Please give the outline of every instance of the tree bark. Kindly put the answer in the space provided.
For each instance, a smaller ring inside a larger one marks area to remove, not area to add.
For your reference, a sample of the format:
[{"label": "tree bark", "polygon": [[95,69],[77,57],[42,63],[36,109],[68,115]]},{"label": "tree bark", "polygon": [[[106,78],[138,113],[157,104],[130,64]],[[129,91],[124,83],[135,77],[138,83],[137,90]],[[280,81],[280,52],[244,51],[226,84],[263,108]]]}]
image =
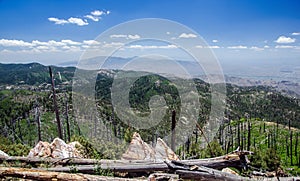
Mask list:
[{"label": "tree bark", "polygon": [[3,178],[8,177],[8,179],[11,177],[23,179],[42,180],[56,180],[63,181],[76,180],[80,181],[91,180],[97,180],[104,181],[108,180],[117,181],[135,181],[140,180],[142,179],[137,179],[119,178],[115,177],[99,176],[83,174],[76,174],[57,172],[43,171],[24,168],[8,167],[0,167],[0,177]]}]

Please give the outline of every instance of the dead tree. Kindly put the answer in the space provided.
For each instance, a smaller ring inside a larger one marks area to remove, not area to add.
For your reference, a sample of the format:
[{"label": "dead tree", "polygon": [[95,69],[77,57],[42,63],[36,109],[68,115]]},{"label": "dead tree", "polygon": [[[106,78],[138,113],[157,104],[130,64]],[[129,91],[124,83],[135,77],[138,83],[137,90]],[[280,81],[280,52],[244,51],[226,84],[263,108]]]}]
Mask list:
[{"label": "dead tree", "polygon": [[290,131],[290,161],[292,166],[293,164],[293,154],[292,151],[293,153],[293,148],[292,139],[293,133],[294,132]]},{"label": "dead tree", "polygon": [[296,136],[295,146],[295,150],[294,153],[295,151],[295,156],[298,162],[298,166],[300,164],[299,161],[299,159],[297,159],[299,155],[298,154],[298,141],[299,133],[298,133],[294,136]]},{"label": "dead tree", "polygon": [[71,138],[70,130],[69,115],[68,117],[69,110],[67,109],[69,109],[68,105],[69,107],[68,102],[68,97],[66,93],[65,96],[66,99],[65,104],[65,113],[66,125],[67,139],[69,143]]},{"label": "dead tree", "polygon": [[38,134],[38,141],[41,141],[42,140],[41,135],[41,125],[40,114],[39,107],[36,107],[35,113],[36,115],[37,128]]},{"label": "dead tree", "polygon": [[250,150],[251,142],[251,124],[249,120],[248,121],[248,135],[247,146],[247,150]]},{"label": "dead tree", "polygon": [[175,134],[176,119],[176,111],[174,110],[173,109],[172,113],[171,132],[171,149],[174,150],[175,150],[175,138],[176,140],[175,136],[176,132]]},{"label": "dead tree", "polygon": [[49,66],[49,72],[51,80],[52,89],[53,95],[53,102],[56,116],[57,126],[58,131],[58,135],[60,139],[63,139],[62,129],[61,127],[61,123],[59,115],[59,111],[58,109],[56,97],[55,86],[54,80],[52,72],[51,66]]}]

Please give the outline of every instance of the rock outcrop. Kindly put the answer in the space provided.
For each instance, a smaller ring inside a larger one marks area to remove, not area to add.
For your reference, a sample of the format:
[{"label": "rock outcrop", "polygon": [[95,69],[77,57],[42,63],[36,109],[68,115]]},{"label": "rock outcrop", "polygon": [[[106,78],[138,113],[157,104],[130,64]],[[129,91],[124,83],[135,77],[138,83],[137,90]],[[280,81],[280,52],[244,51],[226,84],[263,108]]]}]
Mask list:
[{"label": "rock outcrop", "polygon": [[130,144],[128,148],[124,154],[122,155],[122,159],[125,160],[147,160],[158,161],[167,159],[170,160],[179,160],[178,156],[172,151],[162,139],[158,138],[156,145],[154,148],[143,141],[139,134],[138,133],[134,133]]},{"label": "rock outcrop", "polygon": [[28,155],[28,157],[50,157],[51,155],[51,148],[49,143],[47,142],[39,141],[37,145],[32,149],[30,151]]},{"label": "rock outcrop", "polygon": [[65,158],[74,157],[83,158],[83,156],[77,148],[81,147],[81,144],[78,142],[72,142],[68,144],[67,144],[62,140],[56,137],[50,145],[48,142],[44,142],[40,141],[33,149],[31,149],[28,155],[28,157],[42,157],[61,158]]},{"label": "rock outcrop", "polygon": [[154,147],[156,154],[156,159],[160,159],[162,160],[166,159],[171,160],[179,160],[179,158],[170,147],[168,147],[166,143],[160,138],[158,138],[157,141],[155,148]]},{"label": "rock outcrop", "polygon": [[1,150],[0,151],[0,157],[5,158],[9,157],[10,156]]}]

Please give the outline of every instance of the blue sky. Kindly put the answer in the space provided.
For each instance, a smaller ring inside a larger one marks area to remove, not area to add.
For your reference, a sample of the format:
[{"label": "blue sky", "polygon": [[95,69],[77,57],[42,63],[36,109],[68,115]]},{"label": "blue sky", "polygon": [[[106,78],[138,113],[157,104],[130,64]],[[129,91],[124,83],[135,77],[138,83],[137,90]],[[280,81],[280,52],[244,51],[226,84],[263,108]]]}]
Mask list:
[{"label": "blue sky", "polygon": [[[300,1],[294,0],[180,0],[142,0],[57,0],[0,0],[0,18],[1,22],[0,35],[0,62],[4,63],[17,62],[39,62],[45,64],[57,64],[70,61],[77,61],[85,50],[94,43],[97,36],[106,30],[121,23],[131,20],[143,18],[162,18],[178,22],[192,29],[205,39],[209,46],[223,65],[229,67],[233,65],[250,65],[263,67],[273,66],[286,66],[300,70],[300,10]],[[103,45],[108,42],[95,42]],[[138,33],[131,36],[139,35]]]}]

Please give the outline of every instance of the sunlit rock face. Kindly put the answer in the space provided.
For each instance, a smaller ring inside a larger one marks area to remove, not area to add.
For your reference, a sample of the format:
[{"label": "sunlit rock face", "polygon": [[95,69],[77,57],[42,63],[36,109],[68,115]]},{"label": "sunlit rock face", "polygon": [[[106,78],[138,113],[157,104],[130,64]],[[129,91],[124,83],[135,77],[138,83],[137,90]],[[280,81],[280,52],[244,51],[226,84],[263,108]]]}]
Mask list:
[{"label": "sunlit rock face", "polygon": [[9,157],[10,156],[1,150],[0,151],[0,157],[5,158]]},{"label": "sunlit rock face", "polygon": [[125,160],[145,160],[154,161],[167,160],[165,159],[172,160],[179,160],[178,156],[172,151],[162,139],[158,138],[157,141],[156,145],[154,148],[143,141],[139,134],[138,133],[134,133],[130,144],[126,152],[122,155],[122,159]]}]

